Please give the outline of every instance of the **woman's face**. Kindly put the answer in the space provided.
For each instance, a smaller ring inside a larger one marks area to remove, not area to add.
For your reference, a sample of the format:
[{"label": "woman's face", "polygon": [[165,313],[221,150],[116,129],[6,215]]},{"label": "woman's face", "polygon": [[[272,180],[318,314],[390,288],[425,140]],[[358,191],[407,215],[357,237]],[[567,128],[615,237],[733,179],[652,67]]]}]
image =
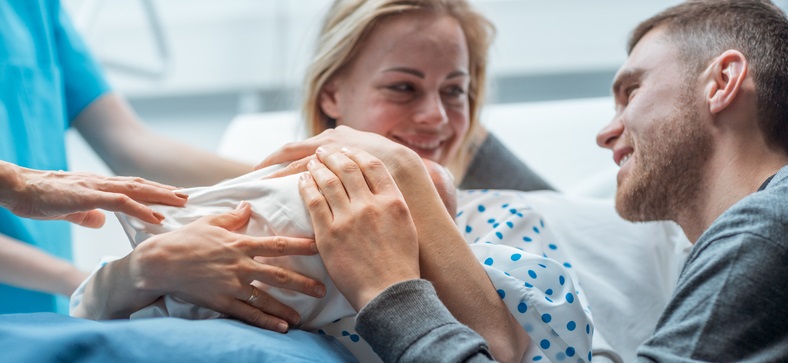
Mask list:
[{"label": "woman's face", "polygon": [[360,130],[381,134],[416,151],[420,156],[444,165],[454,156],[469,128],[469,106],[468,91],[470,79],[467,44],[459,23],[453,17],[424,14],[408,14],[389,19],[378,25],[366,39],[354,61],[324,87],[320,95],[320,104],[323,112],[336,120],[338,125],[345,125]]}]

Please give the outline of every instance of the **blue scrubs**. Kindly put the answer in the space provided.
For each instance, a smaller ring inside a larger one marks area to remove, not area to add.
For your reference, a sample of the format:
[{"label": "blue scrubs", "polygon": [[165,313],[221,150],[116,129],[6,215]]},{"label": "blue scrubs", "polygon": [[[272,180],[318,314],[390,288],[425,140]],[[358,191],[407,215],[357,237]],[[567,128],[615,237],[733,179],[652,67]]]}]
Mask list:
[{"label": "blue scrubs", "polygon": [[[71,122],[85,107],[109,90],[96,62],[90,55],[84,43],[75,30],[69,18],[57,0],[0,0],[0,159],[25,167],[37,169],[66,170],[65,133]],[[67,222],[39,221],[18,218],[5,209],[0,207],[0,234],[28,243],[67,260],[72,260],[71,231]],[[50,295],[20,289],[0,284],[0,313],[39,312],[56,312],[67,313],[67,300]]]}]

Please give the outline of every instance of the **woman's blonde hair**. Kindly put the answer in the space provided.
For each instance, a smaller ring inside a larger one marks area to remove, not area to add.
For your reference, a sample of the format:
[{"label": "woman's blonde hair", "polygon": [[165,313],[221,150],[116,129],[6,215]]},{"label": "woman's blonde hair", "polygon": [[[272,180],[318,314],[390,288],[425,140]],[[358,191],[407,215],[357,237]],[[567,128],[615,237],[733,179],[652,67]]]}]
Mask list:
[{"label": "woman's blonde hair", "polygon": [[336,0],[327,14],[319,37],[315,54],[306,72],[304,88],[305,93],[303,108],[307,131],[311,136],[316,135],[327,129],[335,127],[335,122],[321,110],[319,97],[323,87],[353,61],[362,47],[365,39],[371,33],[375,26],[388,17],[419,12],[426,12],[450,16],[457,20],[464,33],[469,53],[469,64],[470,84],[469,89],[470,135],[477,126],[481,105],[484,98],[486,85],[487,52],[495,34],[495,29],[492,23],[470,6],[466,0]]}]

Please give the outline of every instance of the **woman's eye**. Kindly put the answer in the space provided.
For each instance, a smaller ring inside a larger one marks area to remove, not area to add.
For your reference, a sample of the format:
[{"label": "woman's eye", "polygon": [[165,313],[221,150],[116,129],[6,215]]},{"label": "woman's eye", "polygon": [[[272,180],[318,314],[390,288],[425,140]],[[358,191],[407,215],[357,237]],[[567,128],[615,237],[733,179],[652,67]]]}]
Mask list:
[{"label": "woman's eye", "polygon": [[386,87],[390,90],[398,92],[408,92],[413,91],[413,87],[411,85],[407,84],[393,84]]},{"label": "woman's eye", "polygon": [[462,96],[466,94],[466,92],[464,88],[457,86],[453,86],[455,87],[451,87],[444,91],[444,93],[448,95],[453,97],[457,97]]}]

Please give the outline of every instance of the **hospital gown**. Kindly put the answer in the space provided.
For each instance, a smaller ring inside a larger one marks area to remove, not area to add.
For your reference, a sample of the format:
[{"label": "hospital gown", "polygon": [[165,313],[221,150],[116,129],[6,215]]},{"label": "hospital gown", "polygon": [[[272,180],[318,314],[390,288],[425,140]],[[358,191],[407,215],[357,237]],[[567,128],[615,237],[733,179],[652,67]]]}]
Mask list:
[{"label": "hospital gown", "polygon": [[[459,193],[458,225],[462,228],[473,252],[483,265],[495,287],[513,315],[533,340],[523,361],[589,361],[593,328],[587,303],[568,262],[551,239],[548,225],[514,193],[467,191]],[[263,169],[210,187],[181,190],[190,196],[186,207],[153,206],[166,217],[162,225],[152,225],[124,215],[118,216],[133,245],[137,245],[153,235],[176,229],[205,215],[222,213],[233,209],[242,201],[249,201],[253,211],[250,221],[241,233],[260,236],[279,235],[314,238],[311,221],[298,191],[297,175],[274,179],[261,180],[270,170]],[[335,337],[363,362],[379,361],[378,357],[355,330],[355,311],[334,286],[319,256],[286,256],[262,259],[266,263],[284,267],[324,282],[327,289],[326,297],[318,299],[288,290],[265,286],[265,291],[276,299],[298,311],[302,318],[300,328]],[[172,296],[166,296],[153,304],[133,314],[132,318],[171,316],[193,319],[219,318],[224,316],[214,311],[198,307]],[[72,309],[80,304],[86,281],[72,296]]]}]

